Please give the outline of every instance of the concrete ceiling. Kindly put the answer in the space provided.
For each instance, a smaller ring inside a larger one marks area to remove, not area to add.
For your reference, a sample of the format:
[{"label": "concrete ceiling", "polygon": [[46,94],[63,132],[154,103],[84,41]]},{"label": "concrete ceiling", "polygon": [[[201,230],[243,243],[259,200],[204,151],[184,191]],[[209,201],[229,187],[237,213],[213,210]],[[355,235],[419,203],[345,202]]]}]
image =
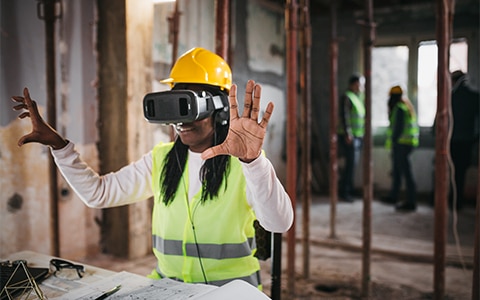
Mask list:
[{"label": "concrete ceiling", "polygon": [[[435,14],[435,9],[438,1],[426,0],[372,0],[373,7],[375,13],[381,13],[403,11],[426,11],[424,13]],[[336,3],[339,13],[350,13],[354,12],[361,13],[365,6],[366,0],[309,0],[310,5],[310,9],[313,14],[329,14],[331,3]],[[478,16],[479,12],[479,0],[455,0],[455,13],[468,13]],[[284,0],[264,0],[264,2],[269,3],[283,9],[288,1]],[[302,0],[297,0],[298,5]]]},{"label": "concrete ceiling", "polygon": [[[412,21],[419,20],[435,20],[436,16],[437,1],[431,0],[372,0],[375,21],[378,22],[400,23],[408,20]],[[330,7],[333,2],[337,5],[337,13],[339,16],[344,15],[354,15],[359,19],[363,14],[366,1],[364,0],[304,0],[309,2],[310,6],[311,16],[328,16],[330,13]],[[468,27],[479,26],[480,1],[476,0],[455,0],[454,17],[454,22],[459,22]],[[285,0],[262,0],[262,3],[278,11],[284,11],[287,1]],[[296,0],[298,6],[303,0]]]}]

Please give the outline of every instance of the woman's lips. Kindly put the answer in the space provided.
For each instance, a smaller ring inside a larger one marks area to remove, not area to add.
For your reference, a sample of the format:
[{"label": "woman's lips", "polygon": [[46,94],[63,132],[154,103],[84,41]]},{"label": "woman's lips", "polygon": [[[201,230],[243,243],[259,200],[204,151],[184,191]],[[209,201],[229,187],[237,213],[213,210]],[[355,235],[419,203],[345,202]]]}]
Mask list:
[{"label": "woman's lips", "polygon": [[194,129],[195,128],[191,126],[177,125],[176,127],[178,131],[183,133],[186,132],[193,131]]}]

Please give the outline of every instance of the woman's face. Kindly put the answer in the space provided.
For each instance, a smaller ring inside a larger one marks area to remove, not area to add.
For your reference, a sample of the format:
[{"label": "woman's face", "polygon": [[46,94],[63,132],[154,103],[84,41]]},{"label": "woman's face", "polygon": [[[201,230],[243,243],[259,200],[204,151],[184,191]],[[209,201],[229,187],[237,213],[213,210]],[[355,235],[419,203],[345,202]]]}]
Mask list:
[{"label": "woman's face", "polygon": [[183,143],[188,146],[190,150],[194,152],[200,153],[208,148],[213,146],[213,141],[214,129],[212,116],[211,116],[204,119],[195,121],[194,122],[182,124],[175,127],[177,133],[182,142]]}]

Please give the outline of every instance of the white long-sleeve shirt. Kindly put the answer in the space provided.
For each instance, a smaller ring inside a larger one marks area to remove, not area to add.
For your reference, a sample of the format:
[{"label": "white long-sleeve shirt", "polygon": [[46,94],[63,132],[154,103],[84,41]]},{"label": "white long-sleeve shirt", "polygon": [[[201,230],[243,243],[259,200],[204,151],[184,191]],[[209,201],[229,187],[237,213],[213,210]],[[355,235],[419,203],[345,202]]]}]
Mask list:
[{"label": "white long-sleeve shirt", "polygon": [[[100,175],[86,164],[75,149],[74,144],[70,141],[64,148],[57,150],[51,150],[59,170],[74,191],[87,206],[94,208],[105,208],[125,205],[145,200],[153,196],[151,183],[152,175],[152,152],[148,153],[138,160],[116,171],[104,175]],[[261,156],[251,163],[241,163],[247,186],[247,201],[252,207],[261,225],[267,230],[273,232],[284,232],[288,230],[293,222],[293,210],[290,199],[276,175],[273,165],[265,156]],[[189,174],[191,174],[189,195],[195,194],[201,187],[200,179],[198,178],[199,170],[203,163],[199,153],[189,152]]]}]

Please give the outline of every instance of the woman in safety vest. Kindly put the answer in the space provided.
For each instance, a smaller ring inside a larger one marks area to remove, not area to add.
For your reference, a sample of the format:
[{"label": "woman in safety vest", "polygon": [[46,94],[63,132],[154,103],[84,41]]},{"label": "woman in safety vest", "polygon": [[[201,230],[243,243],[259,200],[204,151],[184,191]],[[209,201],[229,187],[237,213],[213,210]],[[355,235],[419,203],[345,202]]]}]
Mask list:
[{"label": "woman in safety vest", "polygon": [[[410,158],[413,148],[418,146],[419,142],[419,131],[413,106],[409,100],[403,96],[403,89],[399,86],[393,86],[390,91],[390,96],[388,102],[388,111],[390,124],[387,130],[387,134],[386,145],[387,149],[392,149],[393,177],[390,195],[390,201],[396,204],[396,210],[405,211],[412,211],[416,210],[416,186],[411,169]],[[407,193],[407,200],[398,202],[398,197],[403,177],[406,181]]]},{"label": "woman in safety vest", "polygon": [[260,106],[261,86],[250,79],[246,86],[243,114],[239,115],[237,104],[237,86],[233,85],[230,67],[220,56],[201,48],[193,48],[178,59],[165,82],[171,85],[172,90],[186,90],[222,101],[215,104],[215,110],[206,116],[190,122],[175,124],[177,137],[174,142],[157,144],[147,155],[115,172],[100,176],[82,161],[72,143],[61,136],[42,119],[26,88],[22,96],[13,96],[13,100],[19,103],[14,109],[27,109],[19,118],[30,117],[33,125],[32,132],[19,139],[19,146],[31,142],[38,142],[49,146],[59,169],[68,182],[87,206],[97,208],[114,207],[154,198],[152,221],[153,251],[157,259],[157,266],[148,277],[155,278],[171,278],[186,282],[220,285],[236,279],[244,280],[261,289],[259,260],[254,256],[256,251],[254,220],[258,220],[264,229],[273,232],[287,232],[293,221],[293,211],[290,199],[277,177],[270,161],[263,155],[261,150],[268,122],[273,111],[273,103],[268,104],[262,119],[258,121]]}]

